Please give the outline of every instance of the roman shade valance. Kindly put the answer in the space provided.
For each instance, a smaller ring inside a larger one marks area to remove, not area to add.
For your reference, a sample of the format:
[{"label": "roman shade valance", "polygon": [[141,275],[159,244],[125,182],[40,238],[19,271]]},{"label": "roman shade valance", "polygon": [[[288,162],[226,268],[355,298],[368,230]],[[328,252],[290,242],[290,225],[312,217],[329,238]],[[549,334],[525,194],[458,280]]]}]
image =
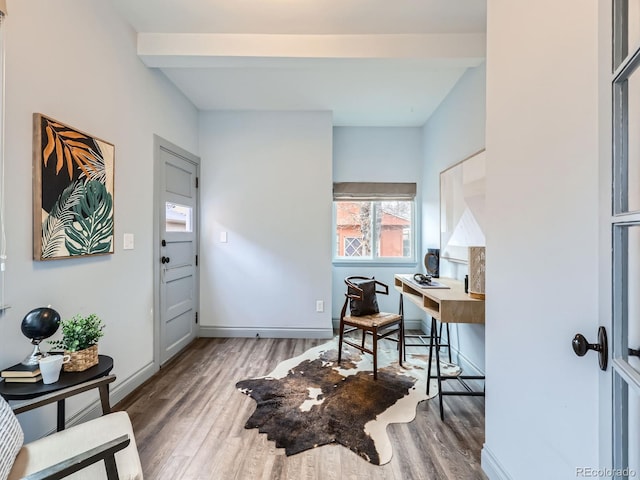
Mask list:
[{"label": "roman shade valance", "polygon": [[414,200],[417,190],[416,183],[399,183],[377,182],[339,182],[333,184],[333,200],[340,200],[376,201],[385,200]]}]

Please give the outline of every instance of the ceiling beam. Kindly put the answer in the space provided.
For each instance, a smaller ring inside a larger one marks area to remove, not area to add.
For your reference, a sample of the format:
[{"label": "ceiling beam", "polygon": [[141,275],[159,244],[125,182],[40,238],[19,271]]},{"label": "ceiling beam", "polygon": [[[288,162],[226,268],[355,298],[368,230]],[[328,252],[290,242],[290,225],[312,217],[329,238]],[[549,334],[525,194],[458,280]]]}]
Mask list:
[{"label": "ceiling beam", "polygon": [[280,62],[284,66],[294,61],[299,65],[301,61],[334,61],[359,59],[365,61],[396,59],[406,61],[413,60],[435,66],[470,67],[476,66],[486,58],[486,34],[400,34],[368,35],[302,35],[280,34],[205,34],[139,33],[137,37],[137,54],[147,66],[161,68],[191,68],[239,66],[274,66],[274,61]]}]

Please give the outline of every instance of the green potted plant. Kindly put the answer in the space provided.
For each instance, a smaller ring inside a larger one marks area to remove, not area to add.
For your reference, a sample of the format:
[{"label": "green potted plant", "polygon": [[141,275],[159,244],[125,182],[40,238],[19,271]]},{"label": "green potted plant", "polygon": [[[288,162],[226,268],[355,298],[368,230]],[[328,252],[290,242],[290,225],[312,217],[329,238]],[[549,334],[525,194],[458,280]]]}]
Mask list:
[{"label": "green potted plant", "polygon": [[105,326],[100,318],[95,314],[91,314],[84,316],[78,314],[70,319],[61,321],[62,339],[49,341],[54,347],[64,349],[66,355],[71,357],[70,361],[64,364],[64,371],[83,371],[98,363],[98,340],[104,335],[104,331]]}]

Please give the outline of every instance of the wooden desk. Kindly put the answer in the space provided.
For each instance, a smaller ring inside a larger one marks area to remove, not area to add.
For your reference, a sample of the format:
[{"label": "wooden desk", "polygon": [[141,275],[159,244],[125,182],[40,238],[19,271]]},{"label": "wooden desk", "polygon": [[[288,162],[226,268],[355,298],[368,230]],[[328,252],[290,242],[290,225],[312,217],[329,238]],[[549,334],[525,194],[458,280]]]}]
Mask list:
[{"label": "wooden desk", "polygon": [[[474,391],[464,380],[484,380],[485,376],[465,375],[449,376],[441,375],[439,351],[440,347],[445,345],[437,334],[437,321],[447,324],[456,323],[485,324],[485,300],[474,299],[464,292],[464,283],[453,279],[442,278],[434,279],[450,288],[424,288],[414,281],[412,274],[395,274],[394,279],[394,287],[400,294],[401,312],[403,308],[403,301],[405,297],[431,316],[431,329],[429,347],[430,364],[433,357],[433,352],[435,347],[436,367],[441,419],[444,419],[443,402],[444,395],[484,396],[484,391]],[[443,391],[442,382],[448,380],[458,380],[465,390],[449,391]],[[430,388],[431,368],[429,368],[427,375],[427,395]]]},{"label": "wooden desk", "polygon": [[461,281],[445,278],[433,279],[449,287],[445,289],[441,288],[423,288],[413,280],[413,274],[396,274],[394,277],[395,287],[397,291],[432,317],[443,323],[471,323],[484,324],[485,318],[485,309],[484,300],[474,299],[464,292],[464,285]]},{"label": "wooden desk", "polygon": [[[4,381],[0,382],[0,395],[6,400],[22,400],[35,399],[42,400],[42,405],[53,401],[57,402],[57,432],[65,429],[65,398],[98,387],[103,414],[110,413],[109,390],[109,384],[115,380],[115,375],[107,376],[113,367],[113,359],[105,355],[99,355],[99,364],[80,372],[67,372],[61,371],[59,380],[51,384],[45,384],[41,381],[34,383],[8,383]],[[23,409],[21,404],[12,409],[17,414],[39,406],[39,402],[32,402],[29,407]]]}]

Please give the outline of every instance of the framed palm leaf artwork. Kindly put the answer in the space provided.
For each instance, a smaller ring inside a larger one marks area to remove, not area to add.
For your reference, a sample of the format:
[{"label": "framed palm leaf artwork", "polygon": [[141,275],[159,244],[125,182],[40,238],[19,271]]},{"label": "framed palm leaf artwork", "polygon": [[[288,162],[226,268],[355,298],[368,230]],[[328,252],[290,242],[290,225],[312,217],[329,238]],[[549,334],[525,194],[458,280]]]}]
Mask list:
[{"label": "framed palm leaf artwork", "polygon": [[114,145],[92,136],[39,113],[34,113],[33,175],[34,179],[33,204],[34,214],[34,260],[48,260],[114,253]]}]

